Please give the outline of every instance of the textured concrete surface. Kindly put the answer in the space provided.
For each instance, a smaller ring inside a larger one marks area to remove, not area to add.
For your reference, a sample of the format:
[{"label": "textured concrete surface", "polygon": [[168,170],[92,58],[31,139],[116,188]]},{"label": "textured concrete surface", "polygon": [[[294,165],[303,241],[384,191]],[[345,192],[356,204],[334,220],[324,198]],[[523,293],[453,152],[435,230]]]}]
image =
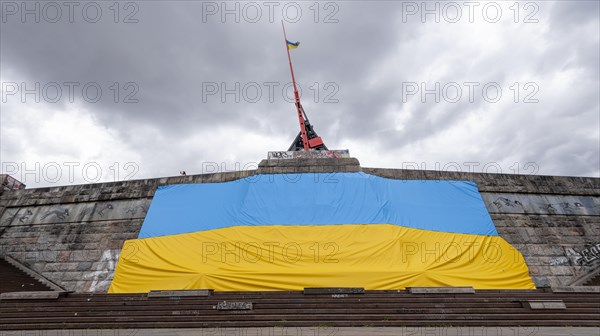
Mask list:
[{"label": "textured concrete surface", "polygon": [[282,174],[305,173],[324,173],[347,172],[357,172],[361,170],[359,162],[356,158],[339,158],[335,159],[319,158],[303,158],[301,159],[269,159],[263,160],[259,163],[257,173],[260,174]]},{"label": "textured concrete surface", "polygon": [[105,292],[109,286],[120,253],[134,253],[121,250],[124,240],[136,238],[157,186],[184,183],[209,183],[230,181],[262,173],[290,174],[303,172],[318,173],[352,172],[359,171],[392,179],[467,180],[476,182],[499,233],[524,255],[535,283],[539,287],[580,285],[579,281],[600,267],[600,178],[466,173],[392,169],[362,168],[355,158],[329,159],[263,160],[257,170],[171,177],[106,183],[5,191],[0,194],[0,256],[8,255],[66,289],[72,291]]}]

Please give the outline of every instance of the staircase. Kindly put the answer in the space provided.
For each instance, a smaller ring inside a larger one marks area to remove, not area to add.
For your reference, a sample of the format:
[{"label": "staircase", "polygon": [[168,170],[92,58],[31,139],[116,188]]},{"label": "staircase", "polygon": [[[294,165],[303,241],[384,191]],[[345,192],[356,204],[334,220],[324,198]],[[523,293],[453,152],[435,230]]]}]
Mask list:
[{"label": "staircase", "polygon": [[[363,293],[308,295],[300,291],[280,292],[215,292],[207,296],[178,296],[150,297],[146,294],[78,294],[68,293],[56,299],[13,299],[0,301],[0,330],[64,329],[149,328],[226,328],[249,327],[302,327],[325,326],[331,327],[466,326],[577,326],[600,327],[600,292],[586,293],[555,293],[543,290],[500,291],[494,290],[478,290],[473,294],[444,294],[436,293],[412,294],[407,291],[367,291]],[[217,309],[229,306],[223,302],[230,303],[230,309]]]},{"label": "staircase", "polygon": [[6,260],[0,257],[0,293],[11,292],[34,291],[51,291],[51,288],[43,284],[38,280],[10,263]]},{"label": "staircase", "polygon": [[600,273],[594,277],[588,280],[584,285],[585,286],[600,286]]}]

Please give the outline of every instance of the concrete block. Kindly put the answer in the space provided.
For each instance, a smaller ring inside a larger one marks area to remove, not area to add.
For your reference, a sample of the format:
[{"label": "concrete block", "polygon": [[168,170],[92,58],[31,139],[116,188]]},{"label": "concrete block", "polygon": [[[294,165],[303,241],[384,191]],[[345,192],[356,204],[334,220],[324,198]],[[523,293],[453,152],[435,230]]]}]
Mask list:
[{"label": "concrete block", "polygon": [[600,286],[560,286],[552,288],[552,291],[556,293],[600,293]]},{"label": "concrete block", "polygon": [[211,289],[203,289],[199,290],[169,290],[161,291],[163,290],[153,291],[148,292],[148,298],[153,298],[176,297],[204,297],[209,296],[213,293]]},{"label": "concrete block", "polygon": [[213,309],[222,310],[252,310],[253,306],[252,302],[228,302],[224,301],[218,303],[217,306],[212,306],[215,308]]},{"label": "concrete block", "polygon": [[304,295],[313,295],[328,294],[326,295],[333,294],[364,294],[365,291],[364,288],[338,287],[340,288],[331,287],[333,288],[318,288],[304,288]]},{"label": "concrete block", "polygon": [[537,276],[533,275],[531,276],[534,283],[537,288],[546,288],[551,287],[551,285],[550,281],[547,276]]},{"label": "concrete block", "polygon": [[574,271],[572,267],[570,266],[552,266],[548,268],[551,270],[551,271],[553,275],[562,276],[570,276],[574,275]]},{"label": "concrete block", "polygon": [[529,265],[529,262],[527,262],[529,270],[529,272],[530,276],[534,276],[541,275],[541,271],[539,266],[533,266]]},{"label": "concrete block", "polygon": [[528,249],[529,249],[530,254],[533,256],[564,256],[564,251],[560,246],[541,244],[531,244]]},{"label": "concrete block", "polygon": [[83,272],[79,271],[71,271],[67,272],[63,272],[65,273],[62,275],[62,280],[65,281],[73,281],[75,282],[81,280],[85,275]]},{"label": "concrete block", "polygon": [[548,280],[550,284],[550,287],[554,288],[557,287],[564,287],[569,285],[573,280],[573,276],[564,276],[555,275],[551,276],[548,276]]},{"label": "concrete block", "polygon": [[92,262],[85,261],[77,264],[76,271],[86,271],[90,270],[92,266]]},{"label": "concrete block", "polygon": [[566,304],[561,300],[529,300],[525,301],[522,301],[523,306],[532,310],[555,310],[560,309],[558,310],[566,309]]},{"label": "concrete block", "polygon": [[0,300],[4,301],[9,300],[24,300],[31,299],[35,300],[44,299],[57,299],[62,296],[64,296],[65,292],[55,291],[36,291],[34,292],[8,292],[0,294]]},{"label": "concrete block", "polygon": [[553,273],[551,267],[552,266],[544,265],[540,265],[538,264],[537,266],[539,270],[539,272],[538,274],[542,276],[546,276],[550,278],[553,278],[556,274]]}]

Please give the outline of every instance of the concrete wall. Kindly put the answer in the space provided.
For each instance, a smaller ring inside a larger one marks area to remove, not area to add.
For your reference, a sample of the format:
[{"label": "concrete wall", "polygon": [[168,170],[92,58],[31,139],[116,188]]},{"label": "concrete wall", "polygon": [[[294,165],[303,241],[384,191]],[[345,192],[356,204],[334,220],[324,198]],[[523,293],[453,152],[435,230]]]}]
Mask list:
[{"label": "concrete wall", "polygon": [[0,256],[8,255],[66,289],[72,291],[82,291],[103,292],[108,289],[124,240],[137,238],[146,213],[157,186],[166,184],[223,182],[245,177],[254,174],[253,170],[240,172],[211,174],[119,182],[21,190],[3,192],[0,196]]},{"label": "concrete wall", "polygon": [[[3,192],[0,196],[0,256],[9,255],[68,290],[104,292],[108,289],[124,240],[136,238],[157,186],[166,184],[223,182],[254,175],[257,171],[233,172],[49,188],[29,189]],[[400,179],[459,179],[476,181],[492,217],[500,234],[524,254],[532,276],[539,287],[570,285],[599,267],[600,261],[594,247],[600,240],[600,178],[586,178],[485,174],[465,174],[445,172],[363,168],[365,172],[384,177]],[[257,173],[356,171],[361,169],[355,158],[323,164],[319,160],[307,161],[295,166],[288,163],[262,162]]]}]

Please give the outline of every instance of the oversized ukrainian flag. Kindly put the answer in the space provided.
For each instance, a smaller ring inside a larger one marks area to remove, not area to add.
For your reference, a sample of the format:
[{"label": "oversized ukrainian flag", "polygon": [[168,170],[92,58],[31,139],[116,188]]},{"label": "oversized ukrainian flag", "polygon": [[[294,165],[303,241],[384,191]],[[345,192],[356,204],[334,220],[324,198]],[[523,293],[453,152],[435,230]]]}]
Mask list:
[{"label": "oversized ukrainian flag", "polygon": [[498,235],[475,183],[466,181],[404,180],[388,179],[360,173],[258,175],[225,183],[169,185],[158,188],[137,239],[125,242],[109,292],[114,293],[146,292],[151,290],[212,289],[219,291],[300,290],[306,287],[363,287],[368,290],[395,290],[413,286],[472,286],[477,289],[535,289],[522,255]]},{"label": "oversized ukrainian flag", "polygon": [[294,49],[298,47],[300,43],[300,42],[293,43],[288,40],[286,40],[288,50],[289,49]]}]

